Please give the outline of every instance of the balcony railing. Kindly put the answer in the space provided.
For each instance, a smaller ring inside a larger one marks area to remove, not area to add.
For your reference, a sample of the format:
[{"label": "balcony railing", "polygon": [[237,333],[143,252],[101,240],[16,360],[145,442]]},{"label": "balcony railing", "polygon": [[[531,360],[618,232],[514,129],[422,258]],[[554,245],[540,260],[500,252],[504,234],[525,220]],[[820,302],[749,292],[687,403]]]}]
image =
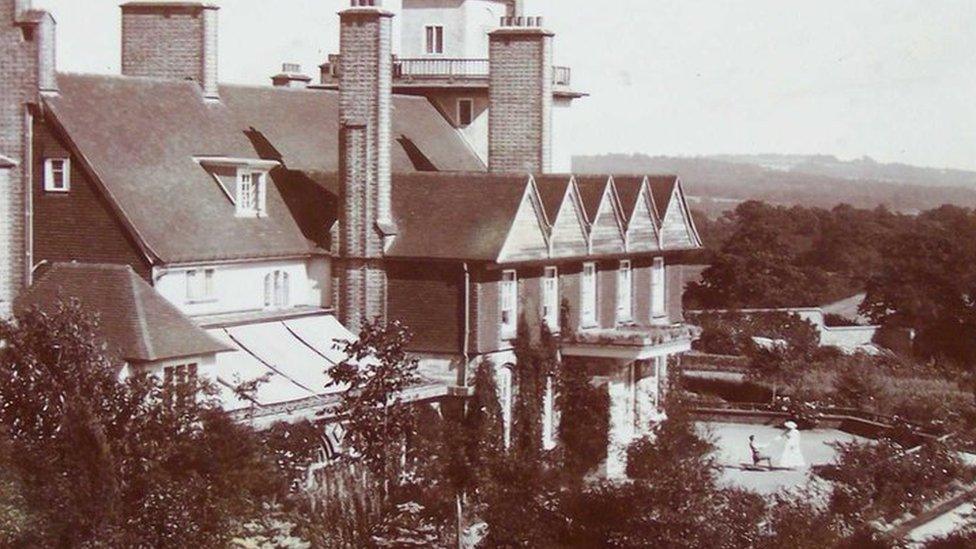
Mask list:
[{"label": "balcony railing", "polygon": [[[489,75],[489,60],[484,58],[479,59],[469,58],[403,58],[393,57],[393,77],[400,80],[461,79],[487,79]],[[339,56],[331,53],[328,57],[328,62],[322,66],[323,82],[338,78],[339,66]],[[557,86],[571,86],[571,68],[562,66],[553,66],[553,83]]]}]

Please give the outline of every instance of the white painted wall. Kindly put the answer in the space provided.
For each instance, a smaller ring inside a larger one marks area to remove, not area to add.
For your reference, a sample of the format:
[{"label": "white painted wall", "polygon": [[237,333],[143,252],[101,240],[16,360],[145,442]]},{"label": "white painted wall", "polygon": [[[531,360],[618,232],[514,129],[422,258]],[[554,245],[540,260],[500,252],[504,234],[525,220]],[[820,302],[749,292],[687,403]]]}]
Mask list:
[{"label": "white painted wall", "polygon": [[487,32],[497,27],[500,19],[506,12],[505,4],[498,0],[402,0],[401,14],[394,21],[399,21],[401,42],[398,55],[405,58],[430,57],[425,50],[425,27],[429,25],[440,25],[444,27],[444,53],[435,57],[456,58],[488,58],[488,45]]},{"label": "white painted wall", "polygon": [[[324,258],[284,260],[248,263],[207,265],[188,267],[159,268],[154,271],[155,289],[188,316],[208,315],[264,310],[264,279],[266,274],[278,269],[289,274],[289,308],[308,306],[327,307],[331,300],[331,284],[330,259]],[[212,298],[193,302],[187,298],[186,285],[186,274],[187,270],[211,268],[215,270],[213,282],[214,292]]]},{"label": "white painted wall", "polygon": [[570,173],[572,169],[572,135],[570,134],[569,111],[572,105],[572,100],[565,98],[554,98],[553,105],[551,130],[552,134],[551,169],[552,173]]}]

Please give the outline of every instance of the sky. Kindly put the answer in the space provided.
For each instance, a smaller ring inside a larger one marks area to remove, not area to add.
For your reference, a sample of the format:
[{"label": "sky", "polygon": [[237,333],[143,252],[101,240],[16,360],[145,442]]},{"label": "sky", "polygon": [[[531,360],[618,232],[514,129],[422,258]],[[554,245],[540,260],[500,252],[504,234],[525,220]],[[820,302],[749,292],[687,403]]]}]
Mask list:
[{"label": "sky", "polygon": [[[976,170],[976,0],[556,0],[525,0],[525,13],[545,15],[546,26],[555,32],[555,63],[573,67],[573,87],[592,95],[577,102],[558,129],[574,154],[629,153],[684,156],[763,153],[830,154],[846,159],[869,156],[879,161]],[[317,77],[317,66],[338,49],[336,12],[348,4],[347,0],[216,0],[220,7],[220,75],[223,82],[267,84],[285,61],[302,63],[306,73]],[[119,73],[120,0],[34,0],[35,6],[49,9],[59,23],[59,70],[75,72]],[[387,0],[386,5],[396,9],[399,0]]]}]

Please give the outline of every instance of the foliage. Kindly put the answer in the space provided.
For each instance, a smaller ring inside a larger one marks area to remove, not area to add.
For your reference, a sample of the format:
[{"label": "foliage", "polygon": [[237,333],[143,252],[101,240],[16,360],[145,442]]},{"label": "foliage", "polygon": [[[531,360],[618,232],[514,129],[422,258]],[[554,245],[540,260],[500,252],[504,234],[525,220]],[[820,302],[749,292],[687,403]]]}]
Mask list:
[{"label": "foliage", "polygon": [[372,541],[373,532],[383,520],[389,508],[382,495],[382,485],[368,472],[355,463],[338,462],[323,472],[321,482],[307,494],[308,502],[299,509],[298,533],[301,537],[310,541],[313,547],[331,547],[354,548],[368,546]]},{"label": "foliage", "polygon": [[558,429],[563,455],[563,465],[570,475],[582,476],[606,459],[607,455],[610,418],[610,406],[609,395],[605,385],[594,386],[591,382],[585,362],[565,360],[559,373],[557,404],[561,414],[561,418]]},{"label": "foliage", "polygon": [[334,384],[345,388],[335,413],[345,420],[345,440],[357,456],[386,487],[395,485],[401,472],[401,456],[410,436],[415,430],[415,408],[402,401],[402,391],[419,382],[417,359],[408,358],[405,349],[412,335],[398,320],[385,324],[378,318],[363,323],[357,338],[340,344],[345,359],[328,370]]},{"label": "foliage", "polygon": [[230,546],[234,549],[307,549],[311,548],[311,543],[294,535],[296,524],[281,510],[280,506],[270,505],[265,505],[264,514],[257,519],[247,522],[241,526],[242,532],[230,542]]},{"label": "foliage", "polygon": [[973,210],[945,206],[922,214],[912,227],[889,241],[885,249],[883,266],[868,280],[866,298],[860,309],[874,322],[891,326],[916,329],[916,349],[922,356],[950,358],[970,367],[976,363],[976,251],[972,244],[976,239],[976,214]]},{"label": "foliage", "polygon": [[839,454],[831,465],[818,473],[833,482],[833,490],[829,499],[830,511],[852,524],[861,524],[879,517],[889,522],[907,513],[917,513],[951,491],[955,482],[971,482],[976,474],[973,468],[964,464],[953,450],[940,443],[932,442],[910,451],[889,439],[870,443],[851,442],[834,444]]},{"label": "foliage", "polygon": [[87,545],[175,547],[220,545],[227,542],[235,525],[261,512],[261,503],[281,495],[285,484],[271,460],[266,457],[253,430],[233,423],[219,408],[209,388],[193,380],[166,387],[155,377],[133,371],[121,382],[119,376],[120,366],[110,359],[97,335],[98,323],[75,302],[61,303],[52,315],[34,310],[20,313],[14,322],[0,322],[0,424],[10,450],[9,462],[34,523],[18,540],[18,545],[61,546]]},{"label": "foliage", "polygon": [[733,312],[707,312],[689,315],[689,320],[701,326],[703,332],[695,345],[696,349],[707,353],[723,355],[745,355],[755,348],[752,338],[759,337],[785,341],[793,352],[808,355],[815,353],[819,347],[819,332],[811,323],[800,318],[798,314],[778,311],[749,313]]},{"label": "foliage", "polygon": [[273,458],[279,470],[287,477],[291,489],[296,491],[306,480],[308,467],[319,459],[323,446],[322,428],[306,420],[295,423],[280,422],[273,425],[261,433],[262,443]]}]

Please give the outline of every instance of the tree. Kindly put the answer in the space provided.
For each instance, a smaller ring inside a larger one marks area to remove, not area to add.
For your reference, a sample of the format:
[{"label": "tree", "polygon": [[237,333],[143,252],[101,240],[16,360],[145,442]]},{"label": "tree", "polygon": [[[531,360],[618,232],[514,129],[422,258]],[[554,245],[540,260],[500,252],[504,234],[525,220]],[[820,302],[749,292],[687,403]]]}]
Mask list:
[{"label": "tree", "polygon": [[419,382],[418,361],[407,357],[405,349],[412,334],[396,320],[386,325],[378,318],[363,323],[357,338],[340,344],[346,358],[328,371],[334,385],[345,387],[341,399],[335,410],[337,415],[343,419],[346,431],[345,440],[357,456],[382,483],[387,494],[391,486],[395,486],[402,469],[401,465],[409,437],[415,433],[416,410],[403,400],[403,391]]},{"label": "tree", "polygon": [[91,545],[172,547],[226,545],[237,524],[260,511],[261,502],[283,495],[282,488],[287,486],[249,428],[233,423],[221,409],[206,384],[190,381],[165,388],[158,378],[136,371],[120,382],[120,365],[107,354],[98,336],[98,322],[76,302],[61,303],[51,315],[37,310],[23,312],[12,322],[0,322],[0,425],[11,450],[11,466],[22,483],[24,499],[37,521],[17,540],[20,545],[57,546]]},{"label": "tree", "polygon": [[971,367],[976,361],[976,253],[972,244],[976,239],[976,212],[948,206],[922,214],[911,229],[897,235],[886,248],[882,269],[868,280],[866,297],[860,311],[870,317],[873,322],[890,326],[915,329],[916,333],[916,349],[922,356],[947,358]]}]

